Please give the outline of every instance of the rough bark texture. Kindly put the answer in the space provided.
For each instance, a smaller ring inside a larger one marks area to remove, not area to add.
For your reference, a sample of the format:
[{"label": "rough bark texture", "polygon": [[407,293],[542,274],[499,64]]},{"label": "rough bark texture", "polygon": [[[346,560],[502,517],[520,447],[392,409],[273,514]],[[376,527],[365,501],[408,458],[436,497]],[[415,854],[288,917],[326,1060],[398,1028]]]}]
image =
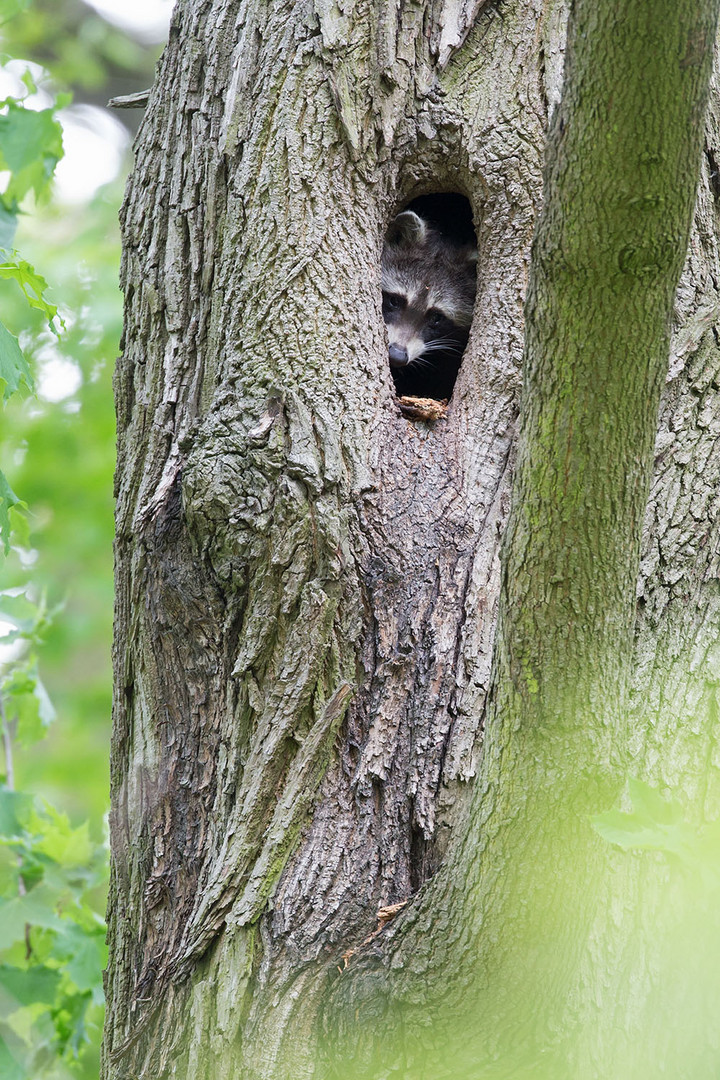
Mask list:
[{"label": "rough bark texture", "polygon": [[[113,871],[105,1078],[302,1078],[318,1071],[321,1006],[331,1044],[321,1069],[370,1068],[351,1018],[362,1004],[369,1038],[378,1002],[420,1003],[424,1018],[407,1022],[414,1040],[440,985],[461,1000],[469,982],[460,960],[474,951],[494,873],[475,869],[474,852],[497,836],[504,817],[521,829],[536,748],[513,723],[487,732],[482,774],[470,804],[490,681],[500,581],[499,543],[508,512],[524,333],[523,306],[531,241],[540,204],[546,128],[560,97],[566,8],[560,2],[362,4],[350,14],[322,0],[195,0],[179,7],[138,146],[124,214],[126,329],[117,383],[119,413],[117,687],[113,764]],[[717,119],[712,111],[696,225],[678,297],[678,321],[646,525],[627,737],[639,774],[676,784],[689,760],[713,758],[717,736],[717,578],[718,366]],[[386,223],[412,196],[437,190],[462,190],[472,202],[479,239],[478,295],[472,336],[447,419],[430,426],[402,418],[393,401],[380,311],[379,254]],[[647,373],[648,398],[628,485],[634,514],[610,554],[612,520],[578,538],[579,569],[598,561],[623,581],[618,609],[602,626],[629,636],[628,565],[636,565],[649,423],[662,377]],[[507,597],[547,614],[548,589],[561,583],[535,567],[532,576],[513,573]],[[432,877],[431,886],[367,946],[379,909],[410,899]],[[462,835],[470,812],[474,826],[436,875],[453,831]],[[488,986],[502,965],[486,948],[482,962]],[[690,68],[707,42],[701,33],[687,41]],[[719,790],[688,795],[711,810]],[[604,747],[605,733],[589,725],[588,745]],[[523,872],[505,865],[506,894]],[[585,801],[606,788],[592,776]]]}]

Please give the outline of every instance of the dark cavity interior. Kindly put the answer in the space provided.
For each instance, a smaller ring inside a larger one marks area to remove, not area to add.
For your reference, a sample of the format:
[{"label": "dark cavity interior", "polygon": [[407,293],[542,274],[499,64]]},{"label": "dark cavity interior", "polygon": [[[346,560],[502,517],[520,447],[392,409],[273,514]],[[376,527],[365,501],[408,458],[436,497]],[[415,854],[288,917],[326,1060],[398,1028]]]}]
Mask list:
[{"label": "dark cavity interior", "polygon": [[382,263],[383,315],[388,334],[388,356],[397,395],[449,400],[453,390],[470,330],[476,287],[477,243],[469,200],[456,192],[420,196],[408,204],[389,225],[385,240]]}]

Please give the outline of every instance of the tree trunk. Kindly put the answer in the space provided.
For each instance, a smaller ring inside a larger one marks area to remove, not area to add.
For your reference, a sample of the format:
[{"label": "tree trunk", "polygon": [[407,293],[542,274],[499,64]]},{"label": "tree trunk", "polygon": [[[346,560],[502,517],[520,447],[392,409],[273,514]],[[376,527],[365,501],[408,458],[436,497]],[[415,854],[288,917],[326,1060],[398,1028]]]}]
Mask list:
[{"label": "tree trunk", "polygon": [[[594,113],[568,92],[559,110],[566,16],[563,3],[372,4],[349,13],[321,2],[292,6],[280,0],[195,0],[179,7],[143,129],[124,211],[126,328],[119,370],[118,587],[106,1078],[186,1078],[458,1075],[513,1048],[517,1058],[504,1075],[541,1075],[538,1056],[550,1048],[548,1076],[640,1076],[632,1044],[652,1005],[652,939],[627,947],[606,916],[618,880],[638,891],[646,882],[590,833],[586,814],[609,807],[626,772],[684,791],[689,812],[717,816],[718,470],[718,97],[713,97],[695,227],[676,303],[677,328],[661,415],[649,504],[653,430],[667,355],[667,321],[689,223],[714,4],[667,3],[605,54],[571,47],[570,88],[596,69]],[[415,423],[397,413],[385,352],[378,279],[382,236],[394,212],[427,191],[461,191],[471,200],[479,239],[478,292],[472,335],[446,421]],[[524,335],[523,306],[551,112],[549,191],[533,257],[519,467],[505,555],[501,628],[494,646],[501,583],[499,546],[509,512]],[[641,58],[648,48],[667,47],[672,77],[651,81]],[[457,1020],[475,1032],[466,1062],[446,1057]],[[608,40],[578,1],[574,41]],[[619,985],[627,1035],[609,1050],[602,1042],[616,1016]],[[616,192],[621,203],[595,233],[595,210]],[[635,101],[640,119],[628,147],[623,109]],[[641,521],[646,502],[645,536],[635,611]],[[704,1056],[692,1079],[712,1072]],[[618,170],[635,153],[631,175]]]}]

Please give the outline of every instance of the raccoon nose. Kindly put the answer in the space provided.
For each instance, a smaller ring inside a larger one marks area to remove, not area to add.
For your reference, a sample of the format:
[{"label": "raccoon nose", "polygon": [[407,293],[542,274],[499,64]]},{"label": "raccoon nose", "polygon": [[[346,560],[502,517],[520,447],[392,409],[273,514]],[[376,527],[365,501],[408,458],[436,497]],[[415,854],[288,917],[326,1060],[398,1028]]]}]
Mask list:
[{"label": "raccoon nose", "polygon": [[399,367],[407,365],[408,361],[408,354],[406,349],[395,344],[390,344],[389,349],[389,355],[390,365],[394,367]]}]

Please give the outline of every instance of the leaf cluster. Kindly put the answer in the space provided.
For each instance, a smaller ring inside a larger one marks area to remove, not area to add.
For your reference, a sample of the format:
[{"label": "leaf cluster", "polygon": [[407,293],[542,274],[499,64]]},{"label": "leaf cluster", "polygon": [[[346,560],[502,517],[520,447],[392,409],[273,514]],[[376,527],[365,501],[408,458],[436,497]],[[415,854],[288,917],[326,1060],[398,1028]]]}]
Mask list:
[{"label": "leaf cluster", "polygon": [[92,895],[105,880],[106,850],[91,840],[87,823],[73,829],[67,817],[45,803],[0,784],[0,1075],[6,1080],[43,1080],[62,1076],[80,1060],[103,1015],[101,974],[106,959],[104,923],[92,908]]},{"label": "leaf cluster", "polygon": [[0,708],[4,735],[20,745],[29,746],[42,738],[55,717],[55,712],[38,673],[37,648],[50,619],[43,596],[36,604],[20,588],[0,591],[0,623],[10,627],[0,638],[0,647],[7,658],[3,666],[0,678]]},{"label": "leaf cluster", "polygon": [[[47,109],[38,110],[29,109],[23,101],[10,97],[0,101],[0,169],[8,174],[7,184],[0,197],[0,280],[14,281],[29,307],[41,311],[53,330],[58,308],[46,299],[47,283],[28,261],[21,258],[12,246],[21,202],[31,191],[38,200],[47,196],[55,168],[62,155],[62,131],[55,114],[67,99],[59,99]],[[33,377],[15,336],[0,322],[0,389],[3,404],[16,394],[33,391]],[[10,486],[4,473],[0,470],[0,546],[6,556],[10,550],[12,530],[19,525],[18,513],[26,507]],[[29,94],[35,90],[31,82],[25,85]]]}]

